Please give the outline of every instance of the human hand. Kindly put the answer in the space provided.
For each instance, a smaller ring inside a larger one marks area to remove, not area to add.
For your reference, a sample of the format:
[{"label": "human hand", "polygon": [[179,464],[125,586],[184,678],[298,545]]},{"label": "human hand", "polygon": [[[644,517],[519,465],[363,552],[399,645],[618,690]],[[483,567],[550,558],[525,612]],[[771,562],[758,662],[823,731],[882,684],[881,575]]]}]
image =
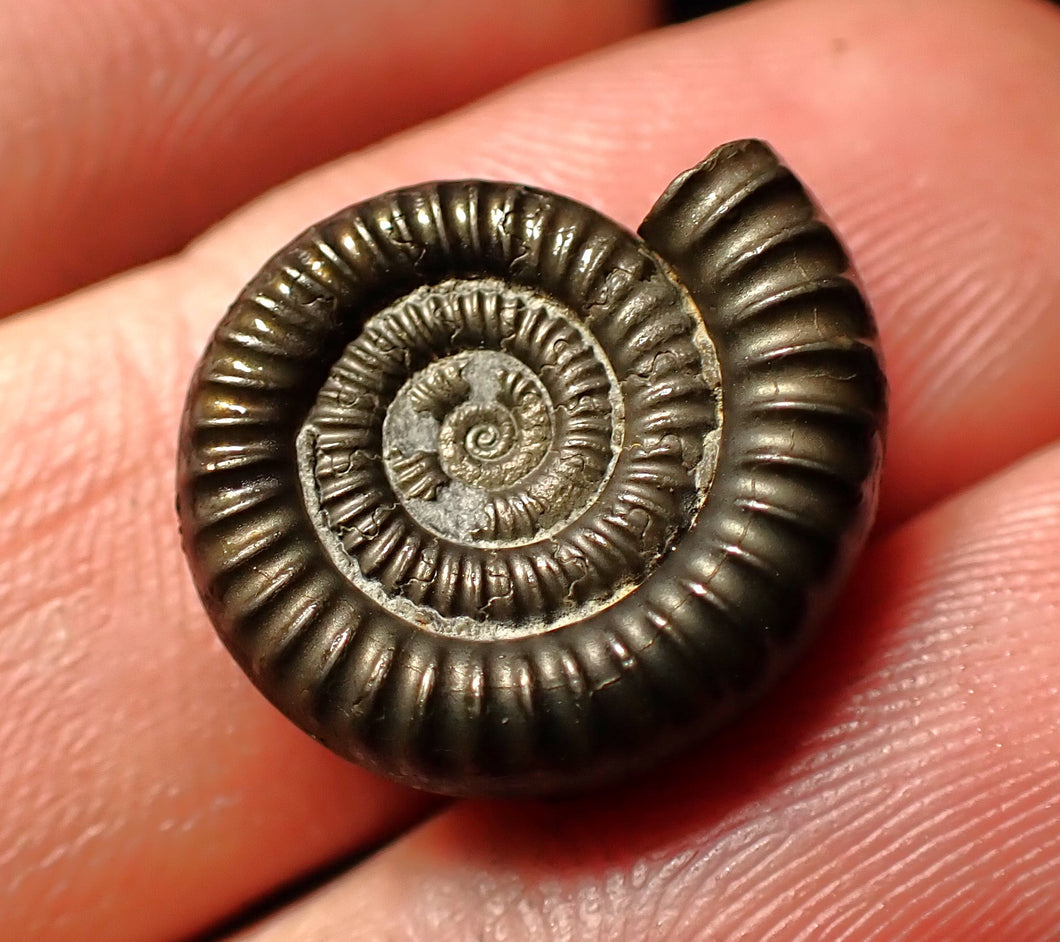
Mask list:
[{"label": "human hand", "polygon": [[[1059,121],[1060,14],[1039,2],[790,0],[756,5],[655,34],[567,65],[287,184],[228,219],[181,254],[0,324],[0,517],[7,576],[1,587],[0,937],[48,940],[177,938],[222,919],[287,880],[433,816],[248,931],[246,939],[1046,939],[1060,921],[1060,426]],[[243,283],[272,252],[312,221],[373,193],[426,179],[479,176],[525,181],[567,194],[634,225],[670,178],[724,141],[749,135],[768,139],[820,200],[848,244],[878,315],[894,395],[879,528],[821,639],[782,687],[727,732],[631,786],[558,803],[463,802],[443,807],[346,765],[306,738],[266,705],[221,649],[201,611],[180,557],[171,500],[176,427],[188,376],[210,330]],[[57,171],[24,182],[4,223],[22,242],[0,250],[9,298],[34,299],[65,241],[92,223],[97,236],[66,256],[64,290],[161,248],[292,169],[379,135],[386,121],[355,118],[345,141],[329,115],[354,111],[353,97],[320,107],[319,95],[349,83],[349,61],[334,51],[335,33],[273,4],[268,28],[294,49],[324,72],[267,117],[278,93],[249,51],[220,62],[191,56],[171,64],[194,108],[162,146],[137,108],[107,100],[99,114],[123,115],[104,185],[119,197],[81,218]],[[490,85],[502,76],[506,56],[460,56],[463,95]],[[41,141],[41,168],[108,157],[58,133]],[[523,66],[541,61],[548,38],[566,36],[559,7],[518,4],[545,37]],[[402,84],[410,119],[454,103],[441,97],[443,81]],[[408,32],[376,29],[375,76],[388,76]],[[586,47],[647,20],[629,3],[629,19],[582,26]],[[255,94],[211,95],[226,69],[244,76]],[[228,128],[250,128],[255,146],[234,145]]]}]

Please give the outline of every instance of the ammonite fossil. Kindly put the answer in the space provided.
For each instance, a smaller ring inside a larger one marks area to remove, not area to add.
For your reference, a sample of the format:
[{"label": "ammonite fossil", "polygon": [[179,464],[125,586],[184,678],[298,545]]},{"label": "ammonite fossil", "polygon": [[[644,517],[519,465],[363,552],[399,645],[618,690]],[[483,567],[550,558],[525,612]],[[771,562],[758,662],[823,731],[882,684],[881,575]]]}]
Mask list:
[{"label": "ammonite fossil", "polygon": [[202,599],[225,644],[261,690],[292,720],[343,756],[413,786],[454,794],[542,794],[608,782],[675,751],[730,718],[793,660],[848,567],[873,515],[886,400],[873,321],[839,244],[796,179],[760,141],[726,144],[670,186],[635,235],[581,204],[528,186],[480,181],[435,183],[399,190],[348,208],[308,230],[268,262],[223,317],[191,384],[181,433],[178,494],[183,543]]}]

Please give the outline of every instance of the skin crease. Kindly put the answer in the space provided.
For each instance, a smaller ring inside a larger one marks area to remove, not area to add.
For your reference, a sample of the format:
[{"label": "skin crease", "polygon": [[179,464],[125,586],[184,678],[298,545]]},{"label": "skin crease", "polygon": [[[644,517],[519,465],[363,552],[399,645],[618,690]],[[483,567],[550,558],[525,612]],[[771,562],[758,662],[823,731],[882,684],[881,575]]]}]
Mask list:
[{"label": "skin crease", "polygon": [[850,246],[878,314],[894,397],[880,530],[811,659],[739,726],[640,783],[568,803],[458,803],[311,897],[249,931],[249,937],[301,940],[366,939],[1044,939],[1060,924],[1058,573],[1060,395],[1059,232],[1060,125],[1041,116],[1060,113],[1060,14],[1037,2],[789,0],[758,5],[640,38],[534,78],[452,116],[321,169],[263,198],[175,257],[0,325],[1,528],[6,578],[0,586],[0,743],[0,938],[176,939],[302,871],[397,827],[424,809],[423,800],[347,767],[304,738],[263,703],[213,639],[182,567],[171,508],[174,435],[188,374],[218,315],[263,260],[302,227],[340,206],[390,187],[438,177],[477,175],[522,180],[566,192],[634,226],[669,179],[725,139],[756,134],[772,142],[818,196]]},{"label": "skin crease", "polygon": [[107,275],[172,252],[244,201],[301,171],[460,104],[518,76],[651,26],[656,16],[648,0],[507,0],[502,18],[490,0],[448,0],[430,3],[431,16],[423,16],[423,4],[382,0],[317,0],[308,16],[297,5],[249,0],[108,0],[94,3],[41,0],[29,4],[0,2],[4,54],[0,59],[0,206],[1,315],[50,299]]}]

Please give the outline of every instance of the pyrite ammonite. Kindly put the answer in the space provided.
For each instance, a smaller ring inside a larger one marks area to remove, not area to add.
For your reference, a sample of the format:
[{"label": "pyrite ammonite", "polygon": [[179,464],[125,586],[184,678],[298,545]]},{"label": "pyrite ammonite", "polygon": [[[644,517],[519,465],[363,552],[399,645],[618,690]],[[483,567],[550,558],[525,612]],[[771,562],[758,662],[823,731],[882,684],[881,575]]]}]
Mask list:
[{"label": "pyrite ammonite", "polygon": [[724,145],[669,187],[635,235],[580,203],[527,186],[479,181],[434,183],[391,192],[344,210],[306,231],[265,265],[222,319],[191,383],[180,439],[178,502],[184,545],[200,595],[224,643],[265,695],[297,724],[343,756],[410,785],[452,794],[552,793],[611,781],[674,751],[727,720],[792,662],[851,562],[873,516],[887,398],[873,322],[841,246],[795,178],[760,141]]}]

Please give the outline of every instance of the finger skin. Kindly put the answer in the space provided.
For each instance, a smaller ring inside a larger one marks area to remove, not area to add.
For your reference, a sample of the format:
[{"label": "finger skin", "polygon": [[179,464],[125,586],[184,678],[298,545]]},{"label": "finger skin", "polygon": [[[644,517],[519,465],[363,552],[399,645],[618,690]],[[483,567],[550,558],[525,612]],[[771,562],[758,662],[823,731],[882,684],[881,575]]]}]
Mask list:
[{"label": "finger skin", "polygon": [[655,4],[646,0],[511,0],[500,17],[490,0],[437,0],[427,5],[379,0],[323,0],[307,6],[299,2],[122,0],[70,3],[65,0],[0,3],[0,26],[5,53],[0,59],[0,204],[5,208],[0,220],[0,315],[52,298],[129,266],[173,252],[204,227],[267,187],[346,151],[445,110],[541,66],[615,40],[653,24]]},{"label": "finger skin", "polygon": [[[1022,139],[1047,169],[1060,163],[1060,143],[1050,125],[1028,119],[1060,106],[1060,91],[1044,61],[1055,61],[1058,27],[1054,11],[1028,3],[879,4],[819,1],[765,4],[652,36],[524,83],[472,108],[298,180],[229,220],[183,254],[0,326],[0,429],[0,530],[7,555],[0,604],[6,642],[0,672],[0,738],[13,743],[0,770],[0,793],[20,796],[0,808],[0,888],[10,887],[0,918],[31,920],[39,938],[130,938],[186,932],[317,861],[417,813],[419,804],[348,769],[289,729],[227,662],[198,608],[180,557],[171,504],[174,440],[185,384],[211,327],[256,267],[301,228],[336,208],[389,187],[437,177],[483,175],[546,184],[635,225],[668,179],[725,139],[754,133],[771,140],[820,198],[850,243],[880,318],[895,394],[884,514],[897,521],[1057,436],[1059,320],[1045,315],[1060,301],[1057,231],[1042,221],[1057,199],[1055,174],[1027,160],[1015,166],[974,145],[986,139]],[[928,404],[905,392],[911,377],[944,373],[946,384]],[[728,800],[753,818],[756,772],[748,771]],[[932,220],[962,220],[973,202],[993,226],[937,230]],[[1033,94],[1000,103],[993,90],[1022,83],[1033,65]],[[977,332],[1005,327],[989,354],[989,384]],[[1012,289],[999,297],[963,288],[992,280]],[[910,124],[933,131],[911,141]],[[144,882],[127,893],[129,874]],[[933,64],[945,51],[947,71]]]},{"label": "finger skin", "polygon": [[1060,449],[1060,444],[912,521],[875,545],[867,555],[842,608],[803,668],[734,730],[631,788],[560,804],[459,804],[329,886],[238,937],[243,942],[337,942],[352,925],[366,938],[401,942],[424,939],[661,940],[881,940],[1030,942],[1054,937],[1060,916],[1060,576]]}]

